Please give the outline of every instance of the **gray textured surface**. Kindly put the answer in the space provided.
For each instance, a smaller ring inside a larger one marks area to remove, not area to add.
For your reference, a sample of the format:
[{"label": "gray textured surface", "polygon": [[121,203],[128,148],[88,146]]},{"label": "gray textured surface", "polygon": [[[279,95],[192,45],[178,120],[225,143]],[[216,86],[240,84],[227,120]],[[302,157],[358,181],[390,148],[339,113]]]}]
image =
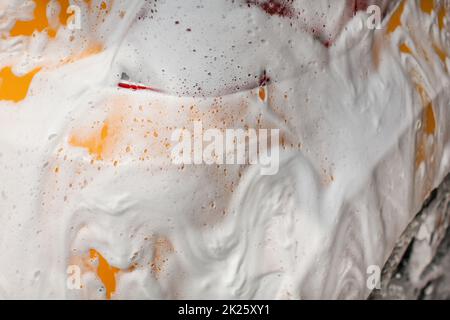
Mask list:
[{"label": "gray textured surface", "polygon": [[370,299],[450,299],[450,178],[449,174],[438,189],[434,191],[421,211],[412,222],[399,240],[391,256],[383,269],[381,279],[381,289],[372,291]]}]

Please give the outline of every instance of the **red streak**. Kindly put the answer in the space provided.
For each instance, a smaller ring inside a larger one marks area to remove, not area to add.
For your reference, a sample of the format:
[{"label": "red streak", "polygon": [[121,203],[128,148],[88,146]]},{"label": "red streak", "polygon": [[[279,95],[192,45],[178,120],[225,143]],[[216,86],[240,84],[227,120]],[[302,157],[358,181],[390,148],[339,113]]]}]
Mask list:
[{"label": "red streak", "polygon": [[125,89],[134,90],[148,90],[156,92],[161,92],[160,90],[150,87],[138,85],[136,85],[125,83],[118,83],[118,87]]}]

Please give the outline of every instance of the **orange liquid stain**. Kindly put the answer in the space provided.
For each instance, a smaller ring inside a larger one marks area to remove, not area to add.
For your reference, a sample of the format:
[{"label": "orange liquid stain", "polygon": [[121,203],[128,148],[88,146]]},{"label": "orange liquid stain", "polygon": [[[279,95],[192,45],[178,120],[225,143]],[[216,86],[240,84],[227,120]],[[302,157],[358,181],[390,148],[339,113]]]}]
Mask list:
[{"label": "orange liquid stain", "polygon": [[411,54],[412,54],[412,52],[410,48],[404,43],[402,43],[399,47],[400,51],[404,53]]},{"label": "orange liquid stain", "polygon": [[433,135],[435,133],[436,129],[436,119],[432,104],[431,102],[425,107],[424,114],[423,118],[424,117],[423,121],[424,127],[424,132],[429,135]]},{"label": "orange liquid stain", "polygon": [[394,32],[401,24],[401,19],[405,6],[405,0],[403,0],[393,14],[387,26],[387,32],[388,34]]},{"label": "orange liquid stain", "polygon": [[260,87],[262,88],[259,88],[259,93],[258,93],[260,100],[264,102],[266,99],[266,91],[264,87]]},{"label": "orange liquid stain", "polygon": [[417,85],[416,88],[421,97],[423,105],[424,105],[423,122],[423,129],[426,134],[431,135],[435,133],[436,129],[436,120],[433,108],[433,105],[431,100],[425,90],[421,85]]},{"label": "orange liquid stain", "polygon": [[89,153],[92,156],[97,160],[103,160],[104,150],[105,152],[107,142],[109,127],[106,122],[101,129],[99,133],[95,133],[85,139],[81,138],[78,136],[74,135],[69,139],[69,144],[76,147],[86,148]]},{"label": "orange liquid stain", "polygon": [[447,58],[447,54],[441,49],[436,45],[433,45],[433,47],[436,53],[439,57],[441,61],[445,64],[446,58]]},{"label": "orange liquid stain", "polygon": [[45,29],[48,28],[49,24],[46,12],[47,6],[50,0],[34,0],[35,8],[33,13],[34,19],[27,21],[17,21],[11,30],[10,33],[11,36],[31,36],[35,30],[41,32]]},{"label": "orange liquid stain", "polygon": [[74,14],[72,13],[69,14],[68,12],[67,12],[70,5],[70,1],[68,0],[60,0],[58,1],[60,6],[59,20],[62,25],[66,26],[70,17]]},{"label": "orange liquid stain", "polygon": [[[119,139],[119,136],[122,130],[122,126],[123,118],[118,108],[102,123],[102,126],[87,132],[83,130],[76,130],[69,136],[68,143],[72,146],[86,149],[93,158],[93,160],[105,160],[113,156],[113,152]],[[116,108],[120,107],[121,99],[112,102],[118,105]]]},{"label": "orange liquid stain", "polygon": [[98,264],[96,272],[98,276],[102,282],[105,288],[106,292],[106,298],[109,300],[116,290],[116,274],[121,270],[111,266],[108,262],[99,252],[92,248],[89,252],[90,258],[98,260]]},{"label": "orange liquid stain", "polygon": [[22,76],[16,76],[12,71],[12,67],[6,67],[0,70],[0,100],[6,100],[10,101],[17,102],[21,101],[26,98],[31,82],[34,77],[42,68],[37,68]]},{"label": "orange liquid stain", "polygon": [[80,53],[78,54],[73,55],[67,58],[62,61],[63,64],[73,63],[75,62],[83,59],[100,53],[104,50],[103,45],[99,44],[100,43],[96,43],[91,45]]},{"label": "orange liquid stain", "polygon": [[[33,0],[35,6],[33,14],[33,20],[20,21],[22,20],[16,21],[16,22],[10,31],[10,35],[13,37],[18,36],[30,36],[36,31],[38,32],[47,31],[47,33],[50,38],[54,38],[58,31],[49,27],[49,23],[47,15],[47,7],[51,0]],[[59,20],[62,25],[67,25],[68,20],[71,15],[67,13],[67,10],[70,5],[70,0],[57,0],[60,7]]]},{"label": "orange liquid stain", "polygon": [[442,31],[444,28],[444,21],[447,11],[446,5],[447,4],[443,3],[438,13],[438,25],[440,30]]},{"label": "orange liquid stain", "polygon": [[415,160],[416,170],[422,162],[426,162],[427,158],[427,153],[431,150],[427,150],[427,137],[435,134],[436,130],[436,119],[432,102],[425,90],[421,85],[416,85],[416,89],[420,96],[423,104],[424,108],[422,116],[422,128],[420,132],[418,132],[417,140],[416,155]]},{"label": "orange liquid stain", "polygon": [[422,11],[428,14],[431,14],[434,8],[434,0],[421,0],[420,3],[420,7]]}]

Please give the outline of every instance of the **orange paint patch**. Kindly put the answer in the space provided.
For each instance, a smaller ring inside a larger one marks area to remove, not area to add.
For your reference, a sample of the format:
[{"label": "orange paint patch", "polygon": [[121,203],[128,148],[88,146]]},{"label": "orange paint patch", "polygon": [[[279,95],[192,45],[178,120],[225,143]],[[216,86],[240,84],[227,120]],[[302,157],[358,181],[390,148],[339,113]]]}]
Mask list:
[{"label": "orange paint patch", "polygon": [[444,21],[447,11],[447,9],[445,3],[443,3],[438,13],[438,25],[440,30],[442,31],[444,28]]},{"label": "orange paint patch", "polygon": [[266,99],[266,91],[264,87],[260,87],[262,88],[259,88],[259,93],[258,93],[260,100],[264,102]]},{"label": "orange paint patch", "polygon": [[446,58],[447,58],[447,54],[436,45],[433,45],[433,47],[435,51],[439,57],[441,61],[445,64]]},{"label": "orange paint patch", "polygon": [[16,76],[12,71],[12,67],[4,67],[0,72],[0,100],[6,100],[11,101],[18,102],[24,99],[27,95],[31,82],[34,77],[42,68],[37,68],[22,76]]},{"label": "orange paint patch", "polygon": [[98,276],[102,282],[105,288],[106,292],[106,297],[108,300],[111,299],[112,294],[116,291],[116,274],[121,270],[111,266],[105,258],[98,252],[94,249],[89,250],[90,258],[98,260],[98,264],[96,272]]},{"label": "orange paint patch", "polygon": [[85,139],[79,137],[74,135],[70,138],[69,143],[70,145],[87,149],[90,155],[94,156],[96,160],[103,160],[103,155],[107,141],[109,127],[106,122],[101,129],[100,133],[98,135],[97,133]]},{"label": "orange paint patch", "polygon": [[405,6],[405,0],[403,0],[393,14],[387,26],[387,32],[388,34],[394,32],[401,24],[401,19]]},{"label": "orange paint patch", "polygon": [[[10,32],[11,37],[20,36],[30,36],[36,31],[38,32],[47,31],[49,37],[53,38],[57,35],[57,31],[49,27],[49,23],[47,15],[47,7],[51,0],[33,0],[35,6],[33,14],[33,19],[25,21],[16,21],[16,22]],[[67,25],[67,22],[70,16],[67,12],[67,10],[70,5],[70,0],[57,0],[60,7],[59,20],[62,25]]]},{"label": "orange paint patch", "polygon": [[62,25],[66,26],[69,19],[73,14],[70,14],[67,12],[70,5],[70,1],[68,0],[58,0],[60,7],[59,20]]},{"label": "orange paint patch", "polygon": [[423,124],[423,128],[425,133],[431,135],[435,133],[436,127],[436,119],[434,113],[432,102],[425,90],[422,86],[418,85],[417,84],[416,88],[418,92],[421,97],[424,107]]},{"label": "orange paint patch", "polygon": [[423,104],[424,108],[422,116],[422,126],[421,131],[418,132],[417,140],[416,155],[416,168],[418,168],[421,163],[426,161],[428,152],[433,152],[432,150],[428,150],[427,146],[428,136],[435,135],[437,125],[433,105],[431,100],[423,87],[419,85],[416,85],[416,89],[420,96]]},{"label": "orange paint patch", "polygon": [[422,11],[428,14],[431,14],[434,8],[434,0],[421,0],[420,3],[420,7]]},{"label": "orange paint patch", "polygon": [[45,29],[48,28],[49,24],[46,12],[47,6],[50,0],[42,0],[40,1],[34,0],[35,7],[33,15],[34,15],[34,19],[27,21],[17,21],[11,30],[10,33],[11,36],[31,36],[35,30],[41,32]]},{"label": "orange paint patch", "polygon": [[434,112],[432,103],[431,102],[425,107],[423,119],[424,128],[424,132],[429,135],[433,135],[435,133],[436,129],[436,120]]},{"label": "orange paint patch", "polygon": [[100,129],[86,136],[84,136],[79,132],[71,135],[69,139],[69,143],[71,146],[83,148],[87,150],[92,157],[96,160],[103,160],[110,155],[114,147],[117,140],[117,136],[120,130],[120,125],[121,119],[118,117],[111,117],[105,121]]},{"label": "orange paint patch", "polygon": [[404,53],[411,54],[412,54],[412,52],[410,48],[404,43],[402,43],[399,47],[400,51]]}]

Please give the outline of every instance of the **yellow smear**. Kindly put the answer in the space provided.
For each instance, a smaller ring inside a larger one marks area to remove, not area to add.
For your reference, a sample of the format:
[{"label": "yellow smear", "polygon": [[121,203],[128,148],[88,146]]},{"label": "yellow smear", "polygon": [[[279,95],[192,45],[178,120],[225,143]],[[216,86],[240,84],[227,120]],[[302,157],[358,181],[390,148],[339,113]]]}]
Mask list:
[{"label": "yellow smear", "polygon": [[412,54],[412,52],[410,48],[404,43],[402,43],[399,47],[400,51],[404,53],[411,54]]},{"label": "yellow smear", "polygon": [[428,14],[431,14],[434,8],[434,0],[421,0],[420,3],[420,7],[422,11]]},{"label": "yellow smear", "polygon": [[98,276],[102,282],[105,288],[106,292],[106,298],[109,300],[114,292],[116,291],[116,274],[120,269],[111,266],[105,258],[97,251],[95,249],[91,249],[89,253],[91,259],[97,259],[98,261],[97,272],[96,270]]},{"label": "yellow smear", "polygon": [[403,0],[393,14],[387,26],[387,32],[388,34],[394,32],[401,24],[401,19],[405,6],[405,0]]},{"label": "yellow smear", "polygon": [[4,67],[0,72],[0,100],[6,100],[11,101],[18,102],[24,99],[27,95],[32,79],[41,68],[37,68],[22,76],[16,76],[12,71],[11,67]]}]

